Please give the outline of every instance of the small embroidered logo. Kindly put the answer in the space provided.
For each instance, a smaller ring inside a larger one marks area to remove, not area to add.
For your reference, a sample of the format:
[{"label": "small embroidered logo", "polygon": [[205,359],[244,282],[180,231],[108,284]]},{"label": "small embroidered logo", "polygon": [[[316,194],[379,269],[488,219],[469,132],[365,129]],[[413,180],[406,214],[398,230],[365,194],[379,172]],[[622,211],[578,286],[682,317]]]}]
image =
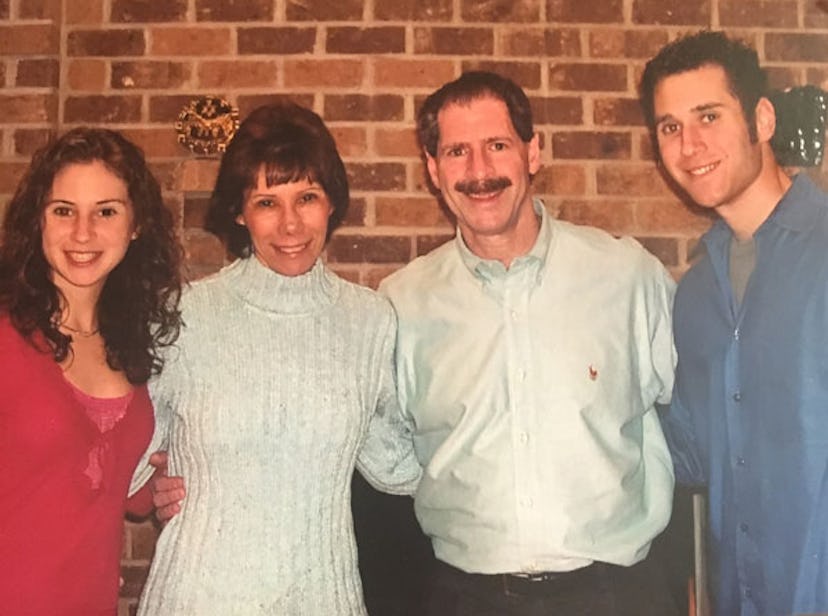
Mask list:
[{"label": "small embroidered logo", "polygon": [[598,371],[590,364],[588,368],[588,373],[590,380],[594,381],[597,379],[598,375]]}]

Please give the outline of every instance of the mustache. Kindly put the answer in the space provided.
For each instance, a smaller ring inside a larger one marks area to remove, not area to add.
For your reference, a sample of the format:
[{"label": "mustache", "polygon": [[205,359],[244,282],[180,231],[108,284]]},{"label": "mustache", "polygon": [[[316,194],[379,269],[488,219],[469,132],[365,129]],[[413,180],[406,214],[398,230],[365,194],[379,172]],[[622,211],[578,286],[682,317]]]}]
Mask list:
[{"label": "mustache", "polygon": [[501,191],[513,185],[511,181],[508,177],[493,177],[493,178],[462,180],[458,181],[454,186],[455,190],[466,195],[483,194]]}]

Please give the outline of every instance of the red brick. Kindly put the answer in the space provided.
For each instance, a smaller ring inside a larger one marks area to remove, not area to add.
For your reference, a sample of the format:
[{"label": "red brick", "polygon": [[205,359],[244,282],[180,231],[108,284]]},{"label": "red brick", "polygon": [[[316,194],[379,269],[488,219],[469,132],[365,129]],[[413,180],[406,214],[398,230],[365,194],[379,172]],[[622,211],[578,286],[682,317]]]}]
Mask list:
[{"label": "red brick", "polygon": [[0,0],[0,19],[8,19],[10,11],[9,10],[9,0]]},{"label": "red brick", "polygon": [[111,22],[167,22],[186,21],[188,0],[165,0],[161,2],[154,0],[113,0],[111,11]]},{"label": "red brick", "polygon": [[183,204],[183,225],[184,229],[193,228],[203,229],[205,224],[207,212],[209,208],[210,196],[206,194],[187,193],[184,197]]},{"label": "red brick", "polygon": [[638,99],[626,98],[598,98],[593,101],[593,119],[595,124],[601,126],[643,126],[644,124],[642,111]]},{"label": "red brick", "polygon": [[377,57],[374,61],[374,82],[377,87],[430,88],[435,89],[455,77],[454,63],[450,60],[408,59],[389,57]]},{"label": "red brick", "polygon": [[648,59],[655,55],[668,41],[667,31],[659,30],[632,30],[608,29],[589,31],[589,40],[590,56],[596,58],[633,58]]},{"label": "red brick", "polygon": [[679,264],[678,255],[678,240],[674,238],[648,237],[637,237],[636,239],[651,253],[655,256],[666,266],[675,266]]},{"label": "red brick", "polygon": [[328,260],[334,263],[357,263],[361,262],[382,263],[396,263],[409,261],[411,251],[411,243],[409,237],[338,234],[331,238],[327,250]]},{"label": "red brick", "polygon": [[271,0],[196,0],[196,17],[198,21],[233,22],[260,21],[273,21],[273,8],[275,3]]},{"label": "red brick", "polygon": [[586,175],[584,166],[580,164],[560,163],[556,161],[553,165],[543,165],[533,179],[533,188],[538,194],[561,195],[583,195],[586,191]]},{"label": "red brick", "polygon": [[487,61],[470,60],[462,62],[462,71],[477,70],[482,70],[494,72],[508,77],[514,81],[523,88],[529,90],[534,90],[541,87],[541,63],[535,62]]},{"label": "red brick", "polygon": [[314,94],[309,94],[292,93],[288,94],[270,94],[238,96],[238,105],[240,116],[243,119],[253,110],[262,105],[286,101],[292,102],[310,109],[314,108]]},{"label": "red brick", "polygon": [[438,247],[455,238],[455,233],[450,234],[430,235],[418,235],[415,239],[415,256],[421,256],[427,254]]},{"label": "red brick", "polygon": [[205,159],[188,159],[178,164],[173,170],[170,187],[178,191],[187,192],[211,192],[214,186],[220,162],[216,159]]},{"label": "red brick", "polygon": [[72,0],[71,2],[67,2],[64,11],[64,17],[65,23],[74,25],[81,24],[99,24],[103,22],[103,0]]},{"label": "red brick", "polygon": [[363,61],[326,58],[312,59],[305,58],[299,59],[288,58],[284,62],[284,85],[289,88],[302,87],[326,87],[330,88],[357,87],[363,83],[366,66]]},{"label": "red brick", "polygon": [[623,0],[602,0],[598,2],[591,2],[583,0],[547,0],[547,17],[548,21],[583,23],[596,23],[623,22]]},{"label": "red brick", "polygon": [[498,29],[501,44],[502,54],[508,56],[526,56],[537,57],[564,56],[581,57],[581,43],[579,30],[570,28],[542,29],[519,28],[521,29]]},{"label": "red brick", "polygon": [[21,87],[57,87],[59,82],[59,62],[55,59],[46,59],[26,60],[20,59],[17,64],[16,86]]},{"label": "red brick", "polygon": [[555,159],[629,159],[631,154],[631,142],[629,133],[599,132],[572,132],[556,131],[552,137],[553,155]]},{"label": "red brick", "polygon": [[121,576],[123,580],[123,585],[120,590],[120,596],[123,597],[137,598],[140,594],[142,588],[146,581],[149,565],[126,565],[121,567]]},{"label": "red brick", "polygon": [[540,15],[540,0],[491,0],[487,2],[481,2],[477,0],[461,0],[461,15],[463,20],[469,22],[494,22],[498,24],[514,22],[538,22]]},{"label": "red brick", "polygon": [[112,62],[111,88],[116,89],[147,89],[151,88],[160,89],[179,89],[189,80],[191,69],[189,64],[178,62],[152,61],[140,61],[138,62]]},{"label": "red brick", "polygon": [[74,59],[68,60],[67,80],[69,87],[73,90],[92,92],[102,92],[106,85],[107,71],[107,66],[106,61],[97,59]]},{"label": "red brick", "polygon": [[16,56],[57,54],[59,50],[59,33],[57,28],[50,24],[15,24],[7,26],[0,26],[0,54]]},{"label": "red brick", "polygon": [[129,56],[144,55],[145,49],[144,30],[134,29],[119,29],[117,30],[77,30],[69,32],[67,42],[67,51],[69,56]]},{"label": "red brick", "polygon": [[16,162],[0,162],[0,193],[5,193],[9,194],[14,192],[19,182],[28,166],[28,163]]},{"label": "red brick", "polygon": [[128,531],[130,536],[131,552],[131,559],[136,560],[150,561],[154,553],[155,543],[159,534],[158,530],[154,526],[150,521],[138,524],[134,523],[127,523]]},{"label": "red brick", "polygon": [[374,19],[411,22],[451,21],[453,13],[453,0],[375,0],[374,13]]},{"label": "red brick", "polygon": [[404,98],[397,95],[377,95],[373,96],[354,94],[352,95],[326,95],[324,103],[324,117],[331,121],[398,121],[403,119],[404,109]]},{"label": "red brick", "polygon": [[489,55],[493,54],[494,44],[492,28],[448,28],[414,27],[414,51],[418,54],[475,55]]},{"label": "red brick", "polygon": [[380,156],[385,157],[389,156],[394,157],[417,157],[421,154],[417,144],[415,131],[411,128],[407,127],[403,129],[378,127],[375,131],[375,143],[376,153]]},{"label": "red brick", "polygon": [[[806,83],[816,85],[824,90],[828,90],[828,68],[810,68],[806,70]],[[778,82],[771,81],[774,87],[782,89],[786,85],[790,86],[795,84],[795,81],[780,81]]]},{"label": "red brick", "polygon": [[338,151],[342,157],[364,157],[368,150],[368,140],[366,128],[363,126],[328,126],[336,142]]},{"label": "red brick", "polygon": [[38,150],[48,143],[55,133],[53,129],[16,129],[14,132],[14,153],[21,156],[30,157]]},{"label": "red brick", "polygon": [[231,50],[231,29],[223,27],[204,27],[196,25],[179,27],[156,27],[151,29],[151,51],[153,55],[163,56],[167,55],[180,56],[207,56],[228,55]]},{"label": "red brick", "polygon": [[[766,66],[765,69],[768,79],[768,86],[772,89],[784,89],[798,84],[801,79],[801,73],[799,67],[785,66]],[[806,69],[806,83],[813,83],[820,80],[811,76],[819,74],[818,70],[810,69]]]},{"label": "red brick", "polygon": [[583,124],[583,107],[581,98],[577,97],[531,97],[530,101],[533,113],[533,119],[535,124],[559,124],[564,125],[579,124]]},{"label": "red brick", "polygon": [[141,128],[135,128],[123,129],[122,132],[131,140],[142,149],[148,158],[170,158],[183,155],[187,150],[178,142],[175,130],[171,127],[153,128],[149,129]]},{"label": "red brick", "polygon": [[809,1],[804,3],[804,24],[806,28],[824,28],[828,27],[828,2],[825,0]]},{"label": "red brick", "polygon": [[355,228],[365,226],[366,211],[367,207],[365,199],[352,197],[349,204],[343,223],[343,227]]},{"label": "red brick", "polygon": [[330,53],[382,54],[395,53],[401,53],[405,51],[405,27],[377,27],[373,28],[339,27],[331,26],[327,28],[326,43],[326,51]]},{"label": "red brick", "polygon": [[6,87],[6,64],[1,62],[0,63],[0,88],[2,88]]},{"label": "red brick", "polygon": [[399,191],[405,189],[406,177],[405,164],[382,162],[380,163],[352,163],[348,165],[348,172],[350,187],[356,191]]},{"label": "red brick", "polygon": [[576,224],[594,226],[617,235],[628,235],[635,229],[635,202],[625,201],[600,200],[565,200],[561,203],[558,215],[559,219]]},{"label": "red brick", "polygon": [[635,195],[641,197],[670,195],[670,191],[653,165],[620,165],[616,163],[606,166],[599,166],[596,171],[596,185],[598,194],[605,195],[615,195],[624,196]]},{"label": "red brick", "polygon": [[190,228],[183,231],[183,244],[188,264],[194,267],[194,275],[200,277],[211,271],[219,268],[225,263],[226,251],[220,240],[215,236],[200,229]]},{"label": "red brick", "polygon": [[25,123],[35,123],[53,121],[57,118],[57,109],[58,103],[56,95],[50,94],[0,95],[0,123],[8,124]]},{"label": "red brick", "polygon": [[828,39],[824,34],[788,33],[767,32],[765,36],[765,59],[769,61],[821,62],[828,62]]},{"label": "red brick", "polygon": [[627,73],[626,66],[622,65],[586,63],[572,64],[563,63],[550,66],[549,85],[555,89],[578,91],[622,91],[627,90]]},{"label": "red brick", "polygon": [[93,95],[89,96],[69,96],[64,103],[64,121],[68,123],[123,123],[140,121],[141,115],[141,96],[114,96]]},{"label": "red brick", "polygon": [[238,41],[238,54],[289,54],[312,53],[314,49],[316,38],[316,27],[251,27],[249,28],[239,28],[237,33]]},{"label": "red brick", "polygon": [[440,227],[453,226],[453,222],[449,217],[446,210],[441,206],[438,200],[432,197],[414,196],[377,196],[375,203],[375,209],[376,225],[381,226],[427,227]]},{"label": "red brick", "polygon": [[25,0],[19,4],[18,15],[20,19],[51,20],[59,20],[61,12],[61,0]]},{"label": "red brick", "polygon": [[633,0],[633,23],[640,24],[687,25],[710,26],[710,0]]},{"label": "red brick", "polygon": [[161,122],[169,124],[174,123],[185,106],[200,95],[194,93],[190,94],[182,94],[170,95],[150,96],[149,101],[149,120],[152,122]]},{"label": "red brick", "polygon": [[714,216],[711,212],[695,207],[687,206],[670,194],[673,199],[665,200],[640,199],[635,204],[636,226],[637,233],[644,234],[655,234],[673,233],[688,236],[700,235],[709,228]]},{"label": "red brick", "polygon": [[722,27],[749,27],[790,28],[795,29],[797,25],[797,0],[719,0],[719,20]]},{"label": "red brick", "polygon": [[369,268],[363,272],[362,283],[372,289],[377,289],[381,281],[399,269],[400,269],[401,265],[385,265],[383,266],[377,266]]},{"label": "red brick", "polygon": [[287,0],[286,15],[288,20],[303,21],[355,21],[363,19],[363,0]]},{"label": "red brick", "polygon": [[201,88],[221,88],[226,89],[250,87],[264,88],[276,86],[277,80],[277,63],[273,61],[205,61],[198,66],[198,83]]}]

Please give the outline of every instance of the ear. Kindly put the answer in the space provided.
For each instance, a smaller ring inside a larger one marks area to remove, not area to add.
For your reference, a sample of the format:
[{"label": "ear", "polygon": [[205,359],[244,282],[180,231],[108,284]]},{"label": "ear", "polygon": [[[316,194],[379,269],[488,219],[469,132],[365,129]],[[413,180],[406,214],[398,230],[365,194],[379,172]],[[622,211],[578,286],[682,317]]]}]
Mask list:
[{"label": "ear", "polygon": [[541,165],[540,156],[539,134],[536,131],[528,144],[528,167],[530,176],[534,176],[539,170]]},{"label": "ear", "polygon": [[240,212],[235,218],[235,222],[239,225],[242,226],[246,226],[246,224],[243,216]]},{"label": "ear", "polygon": [[757,133],[757,138],[760,143],[769,142],[775,132],[776,122],[775,108],[768,98],[762,97],[758,102],[755,111],[755,118]]},{"label": "ear", "polygon": [[436,158],[431,156],[428,152],[424,150],[426,160],[426,164],[430,179],[435,188],[439,190],[441,189],[438,170],[438,166]]}]

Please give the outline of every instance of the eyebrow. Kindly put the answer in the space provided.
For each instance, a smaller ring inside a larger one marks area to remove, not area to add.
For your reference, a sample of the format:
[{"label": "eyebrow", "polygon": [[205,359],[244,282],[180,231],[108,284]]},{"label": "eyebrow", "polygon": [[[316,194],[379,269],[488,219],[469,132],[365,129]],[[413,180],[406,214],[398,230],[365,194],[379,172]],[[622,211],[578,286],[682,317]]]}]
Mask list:
[{"label": "eyebrow", "polygon": [[[128,201],[117,197],[112,197],[114,198],[103,199],[95,202],[94,205],[103,205],[115,203],[124,205],[128,205]],[[57,204],[76,205],[76,202],[66,199],[55,198],[57,199],[52,199],[46,202],[46,206]]]}]

